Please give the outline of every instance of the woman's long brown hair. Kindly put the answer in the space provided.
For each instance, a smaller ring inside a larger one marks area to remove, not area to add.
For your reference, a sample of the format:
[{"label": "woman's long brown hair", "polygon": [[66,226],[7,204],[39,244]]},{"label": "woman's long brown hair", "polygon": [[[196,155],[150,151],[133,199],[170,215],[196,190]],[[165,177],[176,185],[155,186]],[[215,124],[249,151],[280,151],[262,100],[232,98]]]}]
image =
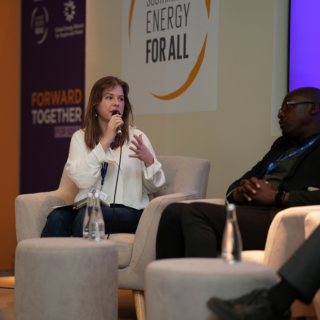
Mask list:
[{"label": "woman's long brown hair", "polygon": [[[102,134],[96,114],[97,113],[96,108],[102,100],[102,96],[104,91],[109,88],[113,89],[116,86],[121,86],[123,90],[124,94],[124,102],[125,100],[124,110],[122,116],[124,123],[122,127],[122,145],[127,142],[129,142],[129,127],[132,123],[133,120],[132,107],[128,97],[129,87],[127,83],[121,80],[116,77],[111,76],[107,76],[97,81],[94,85],[90,93],[88,104],[86,110],[84,119],[83,128],[85,132],[85,143],[89,149],[93,150],[99,142],[101,138]],[[120,146],[120,141],[119,137],[117,137],[114,149]]]}]

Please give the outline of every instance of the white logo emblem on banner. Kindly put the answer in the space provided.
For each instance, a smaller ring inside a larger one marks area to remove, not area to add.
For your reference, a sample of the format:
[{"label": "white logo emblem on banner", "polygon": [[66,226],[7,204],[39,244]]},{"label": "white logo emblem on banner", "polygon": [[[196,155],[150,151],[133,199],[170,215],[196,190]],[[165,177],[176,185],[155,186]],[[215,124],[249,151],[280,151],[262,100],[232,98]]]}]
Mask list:
[{"label": "white logo emblem on banner", "polygon": [[134,114],[155,114],[206,111],[216,110],[218,48],[219,0],[135,0],[125,1],[123,3],[123,22],[122,75],[123,80],[127,81],[130,87],[130,98],[134,107]]},{"label": "white logo emblem on banner", "polygon": [[65,16],[67,21],[70,22],[73,20],[76,13],[75,9],[76,7],[74,3],[74,1],[70,0],[68,2],[64,3],[65,8],[64,11]]}]

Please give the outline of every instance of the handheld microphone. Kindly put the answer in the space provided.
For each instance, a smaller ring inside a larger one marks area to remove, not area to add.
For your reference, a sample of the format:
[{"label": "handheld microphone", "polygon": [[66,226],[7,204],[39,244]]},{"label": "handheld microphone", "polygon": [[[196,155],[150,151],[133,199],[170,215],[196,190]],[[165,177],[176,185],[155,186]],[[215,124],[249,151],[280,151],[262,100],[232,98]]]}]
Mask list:
[{"label": "handheld microphone", "polygon": [[[120,125],[117,129],[117,134],[120,138],[122,135],[122,129]],[[112,115],[116,115],[117,114],[121,115],[120,112],[115,110],[115,111],[112,112]]]}]

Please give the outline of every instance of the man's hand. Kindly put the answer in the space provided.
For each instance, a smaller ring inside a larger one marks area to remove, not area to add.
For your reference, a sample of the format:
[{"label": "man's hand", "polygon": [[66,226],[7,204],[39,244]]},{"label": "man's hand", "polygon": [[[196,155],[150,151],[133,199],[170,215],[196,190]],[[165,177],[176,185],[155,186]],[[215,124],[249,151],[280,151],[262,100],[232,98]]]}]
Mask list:
[{"label": "man's hand", "polygon": [[259,190],[256,194],[252,196],[252,201],[260,204],[269,205],[274,205],[276,204],[275,199],[277,192],[273,187],[271,184],[264,180],[259,180],[260,186]]},{"label": "man's hand", "polygon": [[269,205],[275,205],[275,196],[277,192],[270,183],[264,180],[259,180],[254,177],[247,180],[240,180],[240,186],[236,189],[232,195],[235,202],[239,202],[238,203],[246,201],[252,201],[260,204]]},{"label": "man's hand", "polygon": [[255,195],[260,188],[260,184],[258,179],[254,177],[253,177],[248,180],[246,179],[240,181],[240,186],[236,188],[232,195],[233,199],[236,203],[241,203],[245,201],[252,201],[252,196]]}]

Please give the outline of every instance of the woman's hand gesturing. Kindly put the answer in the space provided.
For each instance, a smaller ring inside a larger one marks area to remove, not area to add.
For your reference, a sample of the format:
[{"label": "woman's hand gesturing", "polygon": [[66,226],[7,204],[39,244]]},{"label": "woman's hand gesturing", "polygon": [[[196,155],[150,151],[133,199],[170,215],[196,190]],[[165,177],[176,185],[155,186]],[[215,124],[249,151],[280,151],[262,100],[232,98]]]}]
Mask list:
[{"label": "woman's hand gesturing", "polygon": [[134,137],[136,140],[137,141],[131,140],[131,142],[137,147],[135,148],[131,146],[130,145],[129,149],[136,153],[128,156],[132,158],[137,158],[142,161],[143,161],[146,167],[148,167],[154,163],[154,157],[144,143],[142,137],[141,133],[138,138],[137,134],[136,136],[135,134]]}]

